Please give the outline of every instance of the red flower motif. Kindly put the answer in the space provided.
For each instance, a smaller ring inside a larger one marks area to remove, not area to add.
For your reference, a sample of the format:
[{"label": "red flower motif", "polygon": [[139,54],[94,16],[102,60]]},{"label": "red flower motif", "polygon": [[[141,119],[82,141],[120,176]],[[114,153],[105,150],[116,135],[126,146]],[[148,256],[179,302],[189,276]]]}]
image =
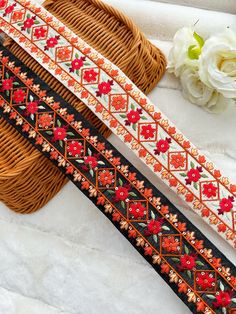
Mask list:
[{"label": "red flower motif", "polygon": [[[16,7],[16,3],[15,3],[11,5],[6,8],[4,13],[3,16],[5,16],[11,13],[12,13],[12,10],[13,12],[15,5]],[[6,2],[2,1],[3,8],[5,6]]]},{"label": "red flower motif", "polygon": [[13,95],[13,99],[15,103],[20,103],[24,101],[26,96],[26,94],[24,90],[19,89],[19,90],[14,91]]},{"label": "red flower motif", "polygon": [[196,265],[196,261],[195,263],[196,257],[197,256],[189,255],[185,254],[180,257],[180,268],[183,270],[192,270]]},{"label": "red flower motif", "polygon": [[129,110],[131,111],[127,113],[127,120],[125,121],[125,125],[128,125],[137,123],[140,119],[140,117],[141,119],[140,114],[142,114],[142,110],[136,109],[138,110]]},{"label": "red flower motif", "polygon": [[54,134],[54,138],[52,138],[56,141],[57,140],[64,140],[66,137],[66,129],[62,127],[57,127],[59,128],[55,128],[53,132]]},{"label": "red flower motif", "polygon": [[0,0],[0,8],[1,8],[5,7],[7,0]]},{"label": "red flower motif", "polygon": [[234,198],[235,197],[230,197],[230,196],[227,198],[222,198],[220,202],[220,209],[218,209],[218,213],[220,214],[224,214],[226,212],[230,212],[232,209],[234,205],[233,206]]},{"label": "red flower motif", "polygon": [[180,251],[180,243],[179,239],[174,237],[175,236],[170,236],[166,237],[167,236],[163,237],[162,242],[162,249],[163,247],[165,251],[169,253],[175,253],[179,251]]},{"label": "red flower motif", "polygon": [[163,139],[159,140],[156,145],[155,154],[159,155],[161,153],[166,153],[170,147],[171,140],[170,138],[166,138],[165,140]]},{"label": "red flower motif", "polygon": [[22,29],[23,30],[25,30],[31,28],[34,24],[36,18],[35,16],[31,18],[27,18],[24,22]]},{"label": "red flower motif", "polygon": [[85,164],[90,166],[91,168],[95,168],[98,164],[97,158],[93,156],[85,156],[84,159]]},{"label": "red flower motif", "polygon": [[187,173],[187,177],[189,178],[186,179],[186,183],[187,185],[192,183],[193,182],[198,182],[201,177],[202,168],[201,167],[197,167],[195,170],[194,168],[190,169]]},{"label": "red flower motif", "polygon": [[161,219],[155,220],[153,219],[149,221],[147,225],[147,230],[149,234],[150,235],[154,235],[158,234],[161,230],[162,228],[163,220]]},{"label": "red flower motif", "polygon": [[38,102],[36,101],[31,101],[33,102],[29,102],[26,107],[26,115],[35,114],[38,110]]},{"label": "red flower motif", "polygon": [[92,70],[88,70],[84,71],[84,77],[83,77],[85,81],[89,82],[87,83],[95,82],[97,80],[98,72],[94,71],[96,70],[90,69]]},{"label": "red flower motif", "polygon": [[182,168],[183,168],[185,164],[185,160],[186,160],[184,156],[180,153],[176,153],[178,154],[172,154],[171,157],[170,163],[175,169]]},{"label": "red flower motif", "polygon": [[103,82],[99,84],[98,85],[98,91],[96,93],[97,96],[100,96],[108,94],[111,90],[111,86],[113,85],[113,81],[111,80],[106,81],[108,82]]},{"label": "red flower motif", "polygon": [[145,207],[140,203],[142,202],[138,202],[136,203],[132,203],[129,208],[129,212],[131,216],[135,219],[139,219],[143,217],[146,213],[146,207]]},{"label": "red flower motif", "polygon": [[71,50],[67,47],[61,47],[63,48],[59,48],[57,51],[57,58],[62,61],[65,61],[69,59],[71,55]]},{"label": "red flower motif", "polygon": [[80,57],[82,58],[77,58],[71,62],[71,65],[70,72],[74,72],[75,70],[79,70],[82,66],[83,68],[84,62],[87,59],[84,57]]},{"label": "red flower motif", "polygon": [[40,116],[38,122],[40,127],[45,128],[49,127],[51,126],[53,121],[53,117],[49,114],[45,113],[41,115]]},{"label": "red flower motif", "polygon": [[9,90],[11,90],[13,87],[13,78],[11,78],[3,80],[2,85],[1,91],[3,92]]},{"label": "red flower motif", "polygon": [[118,187],[115,191],[115,195],[114,200],[116,202],[120,201],[124,201],[128,198],[129,192],[129,188],[122,186]]},{"label": "red flower motif", "polygon": [[196,278],[197,287],[198,285],[202,291],[206,290],[211,289],[214,287],[216,281],[214,276],[212,275],[214,274],[210,274],[207,272],[198,272]]},{"label": "red flower motif", "polygon": [[98,180],[100,184],[100,185],[104,186],[108,186],[112,184],[114,181],[114,175],[111,171],[107,170],[103,170],[98,173]]},{"label": "red flower motif", "polygon": [[112,99],[111,105],[116,109],[114,110],[118,110],[125,109],[125,108],[127,104],[127,100],[123,97],[120,95],[116,96],[115,95]]},{"label": "red flower motif", "polygon": [[215,296],[217,301],[213,302],[213,306],[217,308],[220,307],[226,307],[230,305],[231,301],[232,292],[230,291],[221,291]]},{"label": "red flower motif", "polygon": [[142,128],[141,135],[146,139],[148,139],[153,138],[156,131],[156,128],[152,128],[154,127],[151,125],[143,125]]},{"label": "red flower motif", "polygon": [[38,28],[36,28],[34,32],[34,35],[37,39],[44,38],[47,31],[47,30],[42,27]]},{"label": "red flower motif", "polygon": [[49,38],[46,42],[46,47],[45,45],[44,50],[48,50],[50,48],[54,48],[58,43],[58,39],[59,41],[60,36],[57,36]]},{"label": "red flower motif", "polygon": [[203,192],[202,192],[207,198],[216,197],[217,193],[217,187],[212,184],[213,183],[207,183],[209,184],[204,184],[203,187]]},{"label": "red flower motif", "polygon": [[69,155],[73,157],[77,157],[80,156],[83,151],[83,147],[82,143],[76,141],[72,141],[68,144],[67,149],[67,151]]}]

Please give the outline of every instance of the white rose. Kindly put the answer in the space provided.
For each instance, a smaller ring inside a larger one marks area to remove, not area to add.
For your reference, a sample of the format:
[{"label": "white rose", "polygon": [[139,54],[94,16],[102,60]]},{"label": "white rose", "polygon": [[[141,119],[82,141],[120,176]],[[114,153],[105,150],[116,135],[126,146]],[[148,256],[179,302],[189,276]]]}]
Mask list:
[{"label": "white rose", "polygon": [[235,102],[231,99],[226,98],[215,90],[205,85],[200,79],[197,68],[186,67],[184,70],[182,70],[180,78],[182,86],[182,92],[184,97],[192,103],[202,107],[209,112],[213,113],[217,113],[221,112],[225,110],[227,106]]},{"label": "white rose", "polygon": [[226,97],[229,98],[236,98],[236,33],[229,29],[226,30],[226,31],[218,35],[212,36],[206,41],[202,49],[202,52],[199,59],[199,74],[202,81],[209,87],[215,89]]},{"label": "white rose", "polygon": [[169,72],[173,73],[178,77],[180,74],[184,66],[188,65],[191,66],[195,66],[198,64],[198,60],[194,59],[190,59],[188,56],[188,50],[190,46],[198,46],[199,44],[195,37],[194,36],[194,32],[192,28],[188,27],[184,27],[177,31],[173,39],[173,45],[170,51],[169,58],[168,66]]}]

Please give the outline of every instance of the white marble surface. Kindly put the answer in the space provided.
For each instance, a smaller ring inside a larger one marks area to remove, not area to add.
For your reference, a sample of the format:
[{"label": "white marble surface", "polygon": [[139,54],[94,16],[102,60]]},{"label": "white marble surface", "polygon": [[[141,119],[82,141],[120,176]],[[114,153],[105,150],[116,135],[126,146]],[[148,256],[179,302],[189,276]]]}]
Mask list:
[{"label": "white marble surface", "polygon": [[[156,273],[112,225],[79,190],[70,183],[65,186],[61,192],[40,211],[28,216],[17,215],[0,203],[0,314],[142,314],[186,314],[191,313],[187,308]],[[167,73],[161,82],[150,95],[151,99],[173,120],[182,131],[188,133],[191,140],[221,167],[222,171],[236,182],[236,145],[235,141],[236,127],[236,108],[231,108],[220,116],[211,115],[190,104],[182,98],[178,81]],[[216,24],[207,26],[207,16],[217,16],[222,26],[235,21],[235,16],[190,8],[174,7],[179,10],[174,13],[170,5],[138,0],[116,0],[105,0],[123,8],[158,46],[167,54],[171,44],[171,37],[180,24],[195,23],[196,15],[204,16],[204,21],[198,26],[206,32],[212,32]],[[169,197],[235,264],[236,260],[235,251],[215,233],[210,230],[206,224],[202,224],[201,219],[192,212],[151,174],[150,170],[141,163],[114,135],[109,138],[159,189],[166,193]],[[143,15],[144,6],[151,15],[150,19]],[[180,23],[179,11],[183,12]],[[164,11],[172,14],[171,19]]]}]

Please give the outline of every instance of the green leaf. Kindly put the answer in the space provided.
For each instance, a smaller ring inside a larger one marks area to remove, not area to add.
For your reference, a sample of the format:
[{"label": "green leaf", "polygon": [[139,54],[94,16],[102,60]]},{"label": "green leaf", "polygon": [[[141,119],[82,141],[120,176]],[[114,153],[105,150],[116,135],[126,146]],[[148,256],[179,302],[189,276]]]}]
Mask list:
[{"label": "green leaf", "polygon": [[194,60],[200,59],[199,58],[199,57],[201,53],[201,48],[196,46],[197,45],[191,45],[190,47],[189,45],[188,51],[187,55],[188,54],[189,59]]},{"label": "green leaf", "polygon": [[170,229],[170,228],[166,226],[162,226],[162,229],[166,231],[169,231]]},{"label": "green leaf", "polygon": [[68,133],[67,131],[67,135],[74,136],[76,135],[74,133],[69,131]]},{"label": "green leaf", "polygon": [[156,244],[158,242],[158,238],[157,235],[153,235],[153,239]]},{"label": "green leaf", "polygon": [[135,132],[136,130],[136,124],[133,124],[132,127]]},{"label": "green leaf", "polygon": [[215,298],[215,296],[213,295],[206,295],[207,297],[208,298],[212,300],[216,299]]},{"label": "green leaf", "polygon": [[131,109],[134,110],[135,108],[134,104],[132,102],[131,107]]},{"label": "green leaf", "polygon": [[170,258],[173,260],[171,261],[178,262],[181,260],[179,258]]},{"label": "green leaf", "polygon": [[185,177],[186,177],[188,176],[184,173],[180,173],[180,176]]},{"label": "green leaf", "polygon": [[76,70],[76,74],[79,76],[80,75],[79,70]]},{"label": "green leaf", "polygon": [[219,282],[220,290],[223,291],[225,290],[223,283],[220,281]]},{"label": "green leaf", "polygon": [[141,116],[142,121],[143,120],[147,120],[148,119],[144,116]]},{"label": "green leaf", "polygon": [[198,190],[198,186],[197,182],[194,182],[193,184],[195,189]]},{"label": "green leaf", "polygon": [[115,194],[115,191],[113,190],[108,190],[106,191],[110,194]]},{"label": "green leaf", "polygon": [[191,160],[190,164],[191,168],[194,168],[195,166],[193,162]]},{"label": "green leaf", "polygon": [[41,23],[37,20],[35,20],[34,24],[37,25]]},{"label": "green leaf", "polygon": [[27,33],[30,34],[30,30],[31,29],[27,28]]},{"label": "green leaf", "polygon": [[85,62],[84,65],[86,66],[90,66],[90,63],[89,62]]},{"label": "green leaf", "polygon": [[199,266],[204,266],[204,264],[200,261],[196,261],[196,264]]},{"label": "green leaf", "polygon": [[151,217],[154,221],[155,219],[155,215],[153,211],[151,211]]},{"label": "green leaf", "polygon": [[80,163],[84,163],[84,160],[76,160],[76,162]]},{"label": "green leaf", "polygon": [[121,178],[118,179],[120,185],[123,186],[123,180],[122,182]]},{"label": "green leaf", "polygon": [[28,18],[32,17],[31,16],[29,12],[26,16]]},{"label": "green leaf", "polygon": [[204,44],[205,43],[203,38],[198,34],[195,32],[194,31],[193,36],[198,43],[200,48],[202,48]]},{"label": "green leaf", "polygon": [[58,118],[57,123],[57,124],[60,128],[61,126],[61,122]]},{"label": "green leaf", "polygon": [[5,74],[7,79],[9,79],[9,73],[7,71],[6,74]]},{"label": "green leaf", "polygon": [[126,114],[120,114],[121,119],[122,118],[126,118]]},{"label": "green leaf", "polygon": [[46,131],[46,134],[51,135],[54,133],[51,131]]},{"label": "green leaf", "polygon": [[61,140],[59,140],[59,144],[63,149],[63,141]]},{"label": "green leaf", "polygon": [[14,87],[15,86],[19,86],[21,84],[18,82],[13,82]]},{"label": "green leaf", "polygon": [[88,148],[88,155],[91,156],[92,154],[92,150],[91,152],[90,148]]},{"label": "green leaf", "polygon": [[129,195],[134,197],[138,196],[133,192],[129,192]]},{"label": "green leaf", "polygon": [[185,253],[188,255],[189,254],[189,250],[187,246],[185,244],[184,249]]},{"label": "green leaf", "polygon": [[79,54],[77,52],[75,55],[76,60],[77,59],[79,58]]},{"label": "green leaf", "polygon": [[232,298],[231,301],[234,303],[236,303],[236,298]]},{"label": "green leaf", "polygon": [[209,177],[205,174],[201,174],[201,177],[203,178],[207,178]]},{"label": "green leaf", "polygon": [[90,169],[89,172],[92,177],[94,176],[94,172],[93,169]]},{"label": "green leaf", "polygon": [[71,63],[65,63],[66,66],[70,67],[71,65]]},{"label": "green leaf", "polygon": [[187,274],[190,279],[192,278],[192,275],[190,270],[187,270]]},{"label": "green leaf", "polygon": [[223,314],[227,314],[227,311],[225,307],[222,307],[222,312]]},{"label": "green leaf", "polygon": [[138,225],[144,228],[147,226],[145,223],[138,223]]},{"label": "green leaf", "polygon": [[106,164],[102,161],[101,161],[96,162],[100,165],[104,165]]},{"label": "green leaf", "polygon": [[8,89],[6,92],[7,97],[8,96],[10,95],[10,91]]},{"label": "green leaf", "polygon": [[123,201],[121,201],[121,205],[125,210],[125,202]]}]

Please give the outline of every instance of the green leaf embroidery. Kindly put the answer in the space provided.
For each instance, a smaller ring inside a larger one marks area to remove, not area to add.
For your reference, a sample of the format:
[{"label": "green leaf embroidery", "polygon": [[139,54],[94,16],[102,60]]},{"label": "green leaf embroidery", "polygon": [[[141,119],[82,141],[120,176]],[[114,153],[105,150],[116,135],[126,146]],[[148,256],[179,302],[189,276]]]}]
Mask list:
[{"label": "green leaf embroidery", "polygon": [[76,160],[76,162],[80,163],[84,163],[84,160]]},{"label": "green leaf embroidery", "polygon": [[141,116],[142,121],[143,120],[147,120],[148,119],[144,116]]},{"label": "green leaf embroidery", "polygon": [[61,122],[58,118],[57,123],[57,124],[60,128],[61,126]]},{"label": "green leaf embroidery", "polygon": [[145,223],[138,223],[138,225],[144,228],[147,226]]},{"label": "green leaf embroidery", "polygon": [[214,300],[215,298],[215,296],[213,295],[207,295],[206,294],[207,298]]},{"label": "green leaf embroidery", "polygon": [[100,165],[104,165],[106,164],[102,161],[101,161],[96,162]]},{"label": "green leaf embroidery", "polygon": [[190,270],[187,270],[187,274],[190,279],[192,278],[192,275]]},{"label": "green leaf embroidery", "polygon": [[71,63],[66,63],[65,65],[69,67],[71,66]]},{"label": "green leaf embroidery", "polygon": [[7,90],[6,93],[7,96],[11,95],[10,94],[9,90]]},{"label": "green leaf embroidery", "polygon": [[27,28],[27,33],[30,34],[30,30],[31,29]]},{"label": "green leaf embroidery", "polygon": [[231,301],[234,303],[236,303],[236,298],[232,298]]},{"label": "green leaf embroidery", "polygon": [[123,186],[123,180],[122,182],[121,178],[118,179],[120,185]]},{"label": "green leaf embroidery", "polygon": [[126,118],[126,114],[120,114],[121,119],[122,118]]},{"label": "green leaf embroidery", "polygon": [[94,176],[94,172],[93,169],[90,169],[89,172],[92,177]]},{"label": "green leaf embroidery", "polygon": [[196,264],[199,266],[204,266],[204,264],[200,261],[196,261]]},{"label": "green leaf embroidery", "polygon": [[195,166],[193,162],[191,160],[190,164],[191,168],[194,168]]},{"label": "green leaf embroidery", "polygon": [[76,70],[76,74],[79,76],[80,75],[79,70]]},{"label": "green leaf embroidery", "polygon": [[134,197],[138,196],[133,192],[129,192],[129,195]]},{"label": "green leaf embroidery", "polygon": [[121,201],[121,205],[125,210],[125,202],[123,201]]},{"label": "green leaf embroidery", "polygon": [[185,253],[188,255],[189,254],[189,250],[187,246],[185,244],[184,249]]},{"label": "green leaf embroidery", "polygon": [[186,177],[188,176],[184,173],[180,173],[180,174],[182,177]]},{"label": "green leaf embroidery", "polygon": [[223,291],[225,290],[224,287],[223,283],[220,281],[219,280],[220,290]]},{"label": "green leaf embroidery", "polygon": [[19,86],[21,84],[18,82],[13,82],[14,87],[15,86]]},{"label": "green leaf embroidery", "polygon": [[35,20],[34,24],[37,25],[41,23],[37,20]]},{"label": "green leaf embroidery", "polygon": [[181,260],[179,258],[170,258],[173,260],[171,261],[178,262]]},{"label": "green leaf embroidery", "polygon": [[30,18],[31,16],[28,12],[26,16],[28,18]]},{"label": "green leaf embroidery", "polygon": [[169,231],[170,229],[170,228],[166,226],[162,226],[162,229],[166,231]]},{"label": "green leaf embroidery", "polygon": [[135,132],[136,130],[136,124],[132,124],[132,127]]},{"label": "green leaf embroidery", "polygon": [[61,140],[59,140],[59,144],[63,149],[63,141]]},{"label": "green leaf embroidery", "polygon": [[195,189],[198,190],[198,186],[197,182],[194,182],[193,184]]},{"label": "green leaf embroidery", "polygon": [[79,54],[77,52],[75,55],[76,60],[77,59],[79,58]]},{"label": "green leaf embroidery", "polygon": [[68,133],[67,131],[67,135],[74,136],[76,135],[74,133],[69,131]]},{"label": "green leaf embroidery", "polygon": [[205,174],[201,174],[201,177],[203,178],[207,178],[209,177]]},{"label": "green leaf embroidery", "polygon": [[135,108],[134,104],[132,102],[131,107],[131,109],[134,110]]},{"label": "green leaf embroidery", "polygon": [[46,131],[46,134],[51,135],[54,133],[51,131]]},{"label": "green leaf embroidery", "polygon": [[115,191],[113,190],[108,190],[106,191],[110,194],[115,194]]},{"label": "green leaf embroidery", "polygon": [[155,219],[155,215],[153,211],[151,211],[151,217],[154,221]]},{"label": "green leaf embroidery", "polygon": [[91,156],[92,154],[92,150],[91,152],[90,148],[88,148],[88,155]]},{"label": "green leaf embroidery", "polygon": [[9,73],[5,72],[7,73],[5,74],[7,79],[9,79]]},{"label": "green leaf embroidery", "polygon": [[158,238],[157,235],[153,235],[153,239],[156,244],[158,242]]}]

